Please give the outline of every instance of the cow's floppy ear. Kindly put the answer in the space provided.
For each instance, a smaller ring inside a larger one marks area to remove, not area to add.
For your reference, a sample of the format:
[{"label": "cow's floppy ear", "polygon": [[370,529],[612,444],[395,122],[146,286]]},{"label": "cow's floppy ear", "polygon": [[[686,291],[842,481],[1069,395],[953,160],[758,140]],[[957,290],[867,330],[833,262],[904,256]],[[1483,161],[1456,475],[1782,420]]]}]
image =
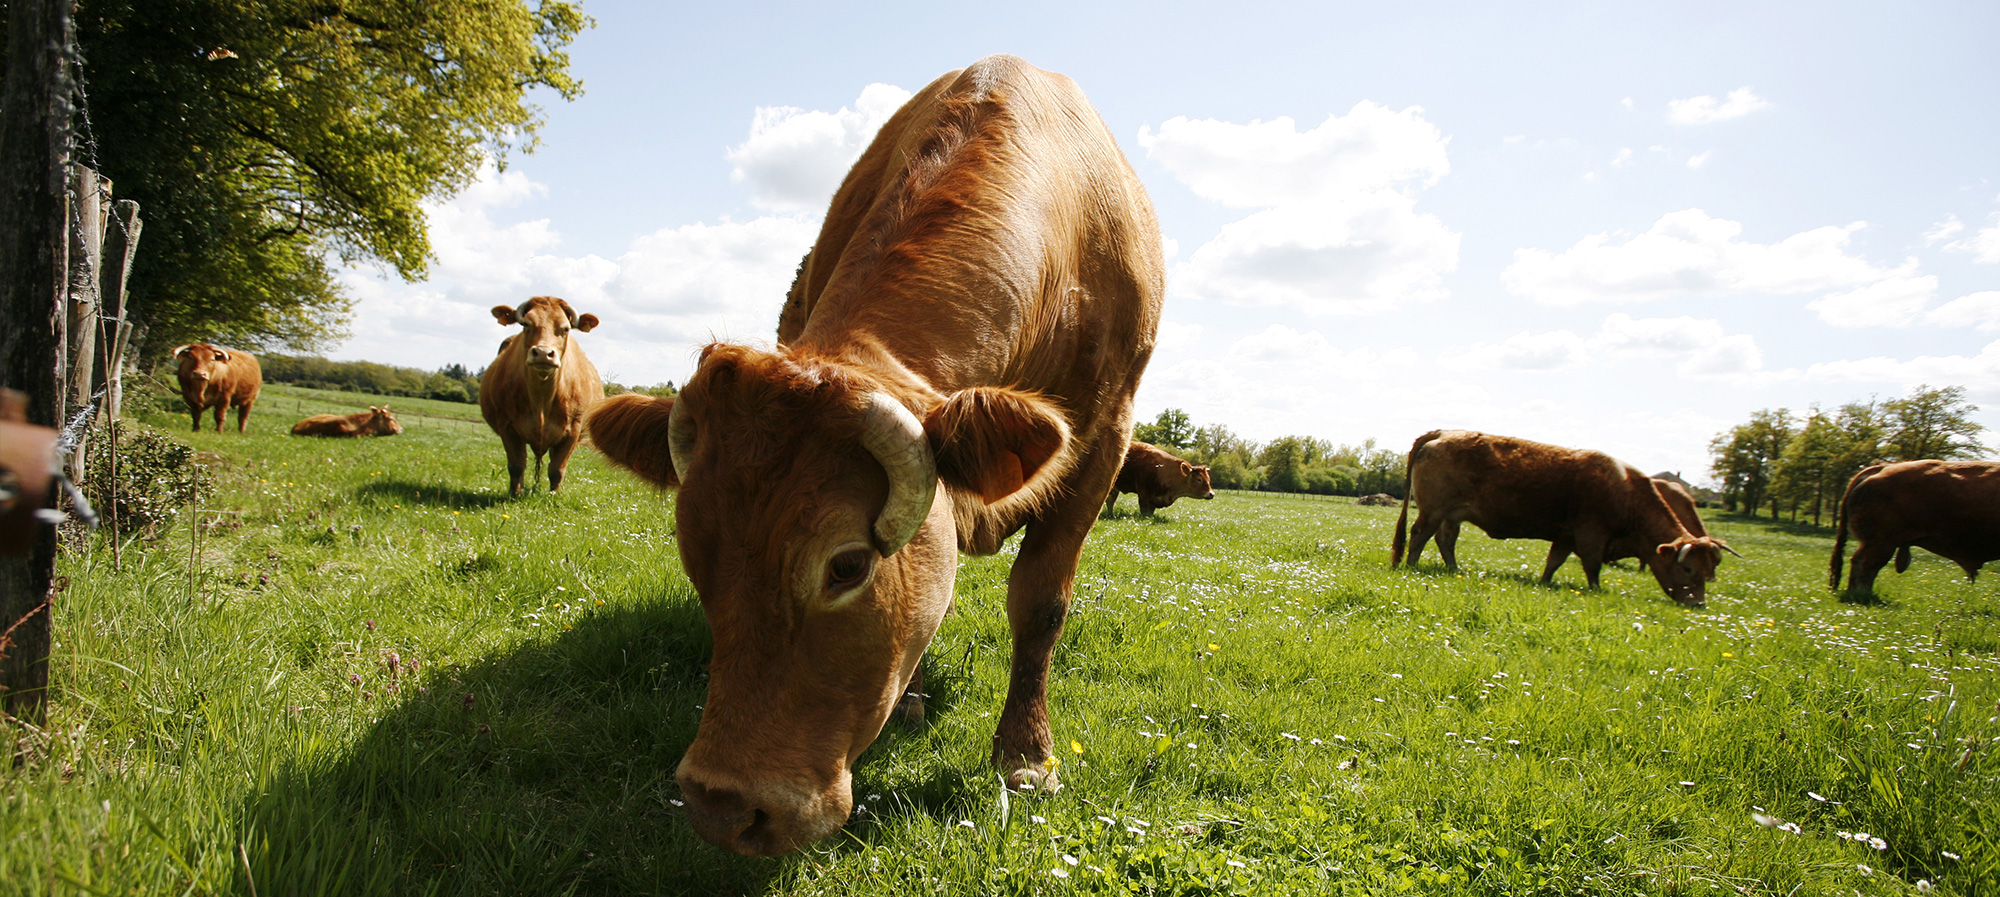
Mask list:
[{"label": "cow's floppy ear", "polygon": [[954,488],[975,492],[988,503],[997,502],[1022,490],[1057,457],[1069,440],[1069,429],[1056,405],[1037,395],[1004,388],[978,387],[958,392],[927,416],[923,426],[934,453],[940,478]]},{"label": "cow's floppy ear", "polygon": [[587,419],[588,432],[597,449],[616,465],[626,468],[656,486],[669,487],[680,485],[669,447],[669,426],[675,399],[628,393],[608,398],[598,404]]},{"label": "cow's floppy ear", "polygon": [[491,313],[500,325],[513,325],[520,322],[513,306],[497,305],[491,308]]},{"label": "cow's floppy ear", "polygon": [[578,331],[588,332],[594,329],[601,321],[593,314],[586,313],[577,318],[573,327]]},{"label": "cow's floppy ear", "polygon": [[1180,462],[1181,473],[1184,477],[1192,475],[1195,468],[1190,462],[1184,460]]}]

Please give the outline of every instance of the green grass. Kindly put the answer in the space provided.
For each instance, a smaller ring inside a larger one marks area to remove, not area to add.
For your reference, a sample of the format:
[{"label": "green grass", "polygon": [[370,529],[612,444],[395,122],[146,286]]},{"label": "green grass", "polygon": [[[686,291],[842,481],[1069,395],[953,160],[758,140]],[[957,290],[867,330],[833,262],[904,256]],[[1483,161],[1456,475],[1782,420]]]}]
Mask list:
[{"label": "green grass", "polygon": [[[1827,534],[1804,527],[1719,517],[1711,527],[1749,557],[1727,560],[1703,610],[1677,608],[1631,563],[1607,569],[1602,592],[1586,591],[1573,561],[1550,589],[1535,584],[1546,544],[1465,538],[1462,574],[1385,567],[1394,512],[1335,499],[1239,493],[1101,521],[1084,555],[1068,629],[1054,657],[1050,705],[1066,789],[1049,797],[1006,796],[984,761],[1005,685],[1004,577],[1010,555],[965,559],[955,609],[928,653],[929,725],[892,724],[857,769],[858,814],[843,835],[781,860],[736,859],[698,841],[675,806],[674,767],[698,724],[709,635],[672,543],[671,501],[580,450],[562,494],[506,499],[502,450],[469,405],[391,399],[408,431],[397,438],[310,441],[283,435],[298,416],[366,407],[369,397],[268,386],[247,435],[186,432],[186,415],[144,414],[206,452],[217,493],[193,542],[186,523],[125,549],[119,570],[106,543],[63,559],[48,728],[14,730],[23,762],[0,776],[0,893],[125,894],[954,894],[1009,893],[1831,894],[2000,893],[2000,589],[1923,553],[1909,573],[1882,577],[1882,605],[1844,605],[1825,589]],[[1838,834],[1880,837],[1880,850]]]}]

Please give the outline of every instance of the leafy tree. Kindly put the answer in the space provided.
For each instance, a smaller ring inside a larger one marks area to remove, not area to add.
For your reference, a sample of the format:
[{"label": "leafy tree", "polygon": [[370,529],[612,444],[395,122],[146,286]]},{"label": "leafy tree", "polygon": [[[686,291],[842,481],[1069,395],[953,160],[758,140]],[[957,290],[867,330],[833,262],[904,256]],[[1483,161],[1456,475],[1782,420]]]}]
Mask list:
[{"label": "leafy tree", "polygon": [[1306,439],[1294,435],[1277,439],[1265,446],[1257,455],[1257,463],[1264,468],[1263,488],[1273,491],[1290,492],[1304,491],[1306,484],[1304,474],[1306,467],[1310,460],[1310,447]]},{"label": "leafy tree", "polygon": [[1907,397],[1884,402],[1882,408],[1886,421],[1883,451],[1892,460],[1977,458],[1985,455],[1988,451],[1976,438],[1985,428],[1970,418],[1979,409],[1965,400],[1966,389],[1957,386],[1938,388],[1920,385]]},{"label": "leafy tree", "polygon": [[424,276],[430,251],[422,202],[448,196],[469,185],[483,162],[533,148],[542,113],[528,98],[532,88],[545,88],[566,101],[580,92],[564,50],[588,21],[575,1],[536,0],[92,0],[76,13],[98,163],[121,197],[140,201],[147,224],[132,280],[133,306],[150,326],[152,353],[197,338],[251,346],[308,348],[341,337],[351,305],[333,278],[333,261],[378,261],[409,280]]},{"label": "leafy tree", "polygon": [[[1749,421],[1715,437],[1711,442],[1712,475],[1722,482],[1725,501],[1732,505],[1739,503],[1747,512],[1754,513],[1770,495],[1771,482],[1786,447],[1795,433],[1791,413],[1783,408],[1775,410],[1765,409],[1754,413]],[[1775,519],[1779,510],[1774,497],[1771,511]]]},{"label": "leafy tree", "polygon": [[1133,435],[1134,439],[1160,446],[1184,449],[1192,446],[1195,438],[1195,429],[1188,414],[1183,409],[1169,408],[1161,412],[1153,423],[1135,425]]},{"label": "leafy tree", "polygon": [[1847,478],[1839,473],[1840,460],[1848,450],[1848,438],[1834,417],[1813,408],[1801,429],[1785,446],[1774,472],[1771,488],[1774,497],[1789,502],[1795,515],[1802,504],[1807,507],[1817,526],[1829,492],[1833,493],[1835,502]]}]

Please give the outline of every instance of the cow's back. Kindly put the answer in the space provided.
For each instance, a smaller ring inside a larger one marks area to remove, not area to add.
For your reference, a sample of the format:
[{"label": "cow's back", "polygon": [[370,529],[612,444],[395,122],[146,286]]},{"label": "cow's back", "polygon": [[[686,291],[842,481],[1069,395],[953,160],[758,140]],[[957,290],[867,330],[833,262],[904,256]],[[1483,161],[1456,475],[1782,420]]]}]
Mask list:
[{"label": "cow's back", "polygon": [[1853,485],[1844,508],[1856,536],[1864,540],[1882,539],[1899,544],[1915,544],[1955,559],[1960,555],[2000,559],[2000,463],[1922,460],[1888,464],[1875,474]]},{"label": "cow's back", "polygon": [[975,386],[1005,386],[1038,392],[1062,407],[1074,436],[1070,458],[1094,451],[1123,450],[1130,428],[1129,403],[1153,348],[1164,284],[1159,229],[1145,191],[1096,112],[1069,78],[1039,70],[1014,57],[994,56],[932,82],[887,122],[837,192],[819,237],[799,272],[780,321],[779,340],[788,346],[842,356],[893,377],[907,371],[903,386],[940,396]]},{"label": "cow's back", "polygon": [[1620,493],[1629,473],[1621,462],[1601,453],[1476,432],[1457,430],[1447,431],[1417,447],[1412,453],[1411,476],[1415,502],[1428,511],[1470,521],[1495,538],[1555,539],[1585,513],[1618,515],[1625,501]]}]

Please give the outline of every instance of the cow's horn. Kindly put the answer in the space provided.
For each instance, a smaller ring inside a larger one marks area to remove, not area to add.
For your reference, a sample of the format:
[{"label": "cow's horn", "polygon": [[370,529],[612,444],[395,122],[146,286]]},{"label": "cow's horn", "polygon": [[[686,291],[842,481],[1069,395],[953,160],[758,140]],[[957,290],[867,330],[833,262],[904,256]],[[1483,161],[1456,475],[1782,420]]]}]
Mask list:
[{"label": "cow's horn", "polygon": [[685,397],[675,401],[669,419],[668,448],[676,479],[685,481],[694,452],[696,435],[693,420]]},{"label": "cow's horn", "polygon": [[895,553],[912,539],[930,512],[937,484],[936,463],[921,423],[902,403],[885,392],[878,391],[872,394],[864,414],[861,443],[883,467],[890,483],[888,498],[874,525],[877,547],[885,556]]},{"label": "cow's horn", "polygon": [[1725,542],[1719,540],[1713,540],[1715,545],[1731,554],[1741,558],[1745,557]]},{"label": "cow's horn", "polygon": [[1678,562],[1685,562],[1686,559],[1693,546],[1692,541],[1681,545],[1678,552],[1677,559]]}]

